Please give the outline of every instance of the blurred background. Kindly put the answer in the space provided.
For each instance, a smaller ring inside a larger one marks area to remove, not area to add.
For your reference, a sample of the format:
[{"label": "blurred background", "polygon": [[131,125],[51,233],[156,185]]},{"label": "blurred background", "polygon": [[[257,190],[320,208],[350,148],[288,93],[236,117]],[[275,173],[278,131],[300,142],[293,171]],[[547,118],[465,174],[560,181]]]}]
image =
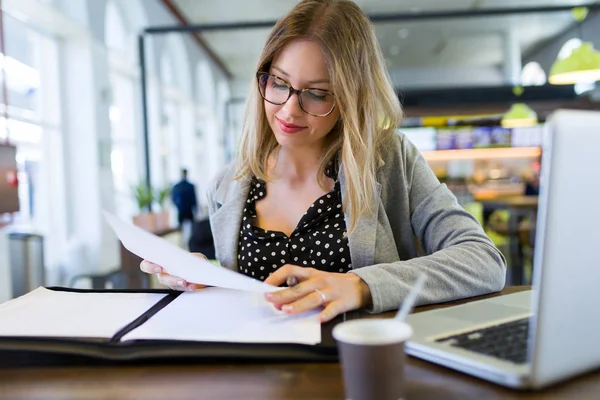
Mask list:
[{"label": "blurred background", "polygon": [[[206,188],[211,177],[235,155],[246,97],[254,78],[257,58],[272,24],[297,3],[290,0],[0,0],[0,302],[40,285],[132,287],[149,284],[136,272],[139,260],[122,248],[100,212],[106,210],[191,250],[209,251],[212,244],[206,221]],[[423,0],[356,0],[373,21],[391,77],[407,116],[399,128],[421,151],[441,181],[448,185],[466,209],[474,214],[509,260],[510,284],[528,283],[531,274],[544,126],[548,114],[559,108],[600,109],[600,13],[600,2],[569,0],[457,0],[450,2]],[[171,192],[185,167],[198,199],[194,223],[180,230]]]}]

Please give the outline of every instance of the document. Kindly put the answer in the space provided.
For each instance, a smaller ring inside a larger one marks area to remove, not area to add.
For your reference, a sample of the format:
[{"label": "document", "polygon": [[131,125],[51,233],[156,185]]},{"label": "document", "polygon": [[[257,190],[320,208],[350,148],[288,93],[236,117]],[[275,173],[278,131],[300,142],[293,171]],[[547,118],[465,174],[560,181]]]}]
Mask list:
[{"label": "document", "polygon": [[120,341],[137,340],[177,340],[209,342],[260,343],[289,343],[313,345],[321,342],[321,327],[316,310],[291,317],[276,309],[264,299],[261,293],[211,287],[193,292],[184,292],[153,315],[139,326],[131,324],[167,295],[151,293],[85,293],[57,291],[41,287],[29,293],[0,305],[0,336],[60,338],[96,338],[108,340],[124,328],[132,329],[122,337]]},{"label": "document", "polygon": [[123,244],[125,248],[143,259],[150,261],[163,267],[168,274],[184,278],[187,282],[211,286],[248,291],[264,293],[279,290],[278,288],[234,271],[216,265],[204,259],[197,257],[159,237],[129,223],[124,222],[113,215],[105,212],[105,218]]},{"label": "document", "polygon": [[57,337],[110,338],[115,334],[157,303],[166,294],[136,293],[84,293],[55,291],[40,287],[24,295],[0,305],[0,336]]},{"label": "document", "polygon": [[321,342],[321,325],[318,319],[318,311],[313,311],[293,316],[288,315],[276,309],[264,299],[262,293],[246,292],[220,288],[207,288],[193,292],[184,292],[166,307],[141,326],[124,336],[123,340],[145,339],[164,340],[180,340],[249,343],[294,343],[314,345]]}]

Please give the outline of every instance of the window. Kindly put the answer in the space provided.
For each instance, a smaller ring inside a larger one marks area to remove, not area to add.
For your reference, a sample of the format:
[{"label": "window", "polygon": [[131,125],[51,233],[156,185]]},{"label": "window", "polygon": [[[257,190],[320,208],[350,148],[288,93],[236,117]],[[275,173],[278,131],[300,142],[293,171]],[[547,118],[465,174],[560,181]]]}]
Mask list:
[{"label": "window", "polygon": [[111,166],[114,188],[115,213],[126,221],[139,212],[133,196],[132,189],[139,181],[141,177],[138,160],[140,154],[137,144],[138,129],[135,122],[135,92],[138,70],[129,45],[131,35],[122,16],[122,12],[113,1],[109,1],[107,5],[105,25],[105,42],[108,49],[111,102],[109,113],[111,132]]},{"label": "window", "polygon": [[[63,244],[66,240],[66,229],[67,221],[65,201],[63,139],[61,128],[61,112],[59,78],[58,39],[48,34],[43,34],[26,23],[4,14],[6,54],[0,56],[0,66],[5,72],[7,79],[8,108],[1,96],[0,113],[0,140],[7,140],[17,147],[18,187],[20,210],[15,219],[23,225],[45,236],[44,245],[44,254],[47,277],[46,283],[53,284],[59,282],[55,273],[62,260]],[[6,109],[8,113],[8,121],[3,117]]]}]

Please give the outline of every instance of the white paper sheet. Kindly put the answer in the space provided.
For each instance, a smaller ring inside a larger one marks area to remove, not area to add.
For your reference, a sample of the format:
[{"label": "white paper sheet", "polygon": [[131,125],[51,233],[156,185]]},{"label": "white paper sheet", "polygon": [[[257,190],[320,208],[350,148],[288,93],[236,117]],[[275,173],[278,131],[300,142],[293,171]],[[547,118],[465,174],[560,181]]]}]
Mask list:
[{"label": "white paper sheet", "polygon": [[124,336],[122,340],[147,339],[160,339],[258,343],[283,343],[316,344],[321,342],[321,325],[318,319],[316,310],[295,316],[289,316],[277,310],[263,298],[263,294],[219,288],[208,288],[193,292],[185,292],[138,328]]},{"label": "white paper sheet", "polygon": [[80,337],[95,338],[110,338],[122,328],[134,320],[159,301],[166,294],[130,293],[80,293],[53,291],[40,287],[24,295],[0,305],[0,336]]},{"label": "white paper sheet", "polygon": [[110,214],[105,212],[105,217],[123,244],[128,250],[142,258],[162,266],[170,274],[185,279],[187,282],[211,286],[265,293],[280,290],[278,288],[234,271],[216,265],[199,257],[195,256],[157,236],[131,224],[122,221]]}]

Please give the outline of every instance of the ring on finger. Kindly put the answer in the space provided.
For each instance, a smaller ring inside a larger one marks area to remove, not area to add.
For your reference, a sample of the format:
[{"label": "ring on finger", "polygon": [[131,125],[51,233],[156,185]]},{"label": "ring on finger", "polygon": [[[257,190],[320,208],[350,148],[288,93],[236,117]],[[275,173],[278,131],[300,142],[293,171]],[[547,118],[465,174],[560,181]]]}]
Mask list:
[{"label": "ring on finger", "polygon": [[325,304],[327,300],[326,296],[321,290],[317,289],[315,289],[315,292],[320,295],[322,300],[321,304]]}]

